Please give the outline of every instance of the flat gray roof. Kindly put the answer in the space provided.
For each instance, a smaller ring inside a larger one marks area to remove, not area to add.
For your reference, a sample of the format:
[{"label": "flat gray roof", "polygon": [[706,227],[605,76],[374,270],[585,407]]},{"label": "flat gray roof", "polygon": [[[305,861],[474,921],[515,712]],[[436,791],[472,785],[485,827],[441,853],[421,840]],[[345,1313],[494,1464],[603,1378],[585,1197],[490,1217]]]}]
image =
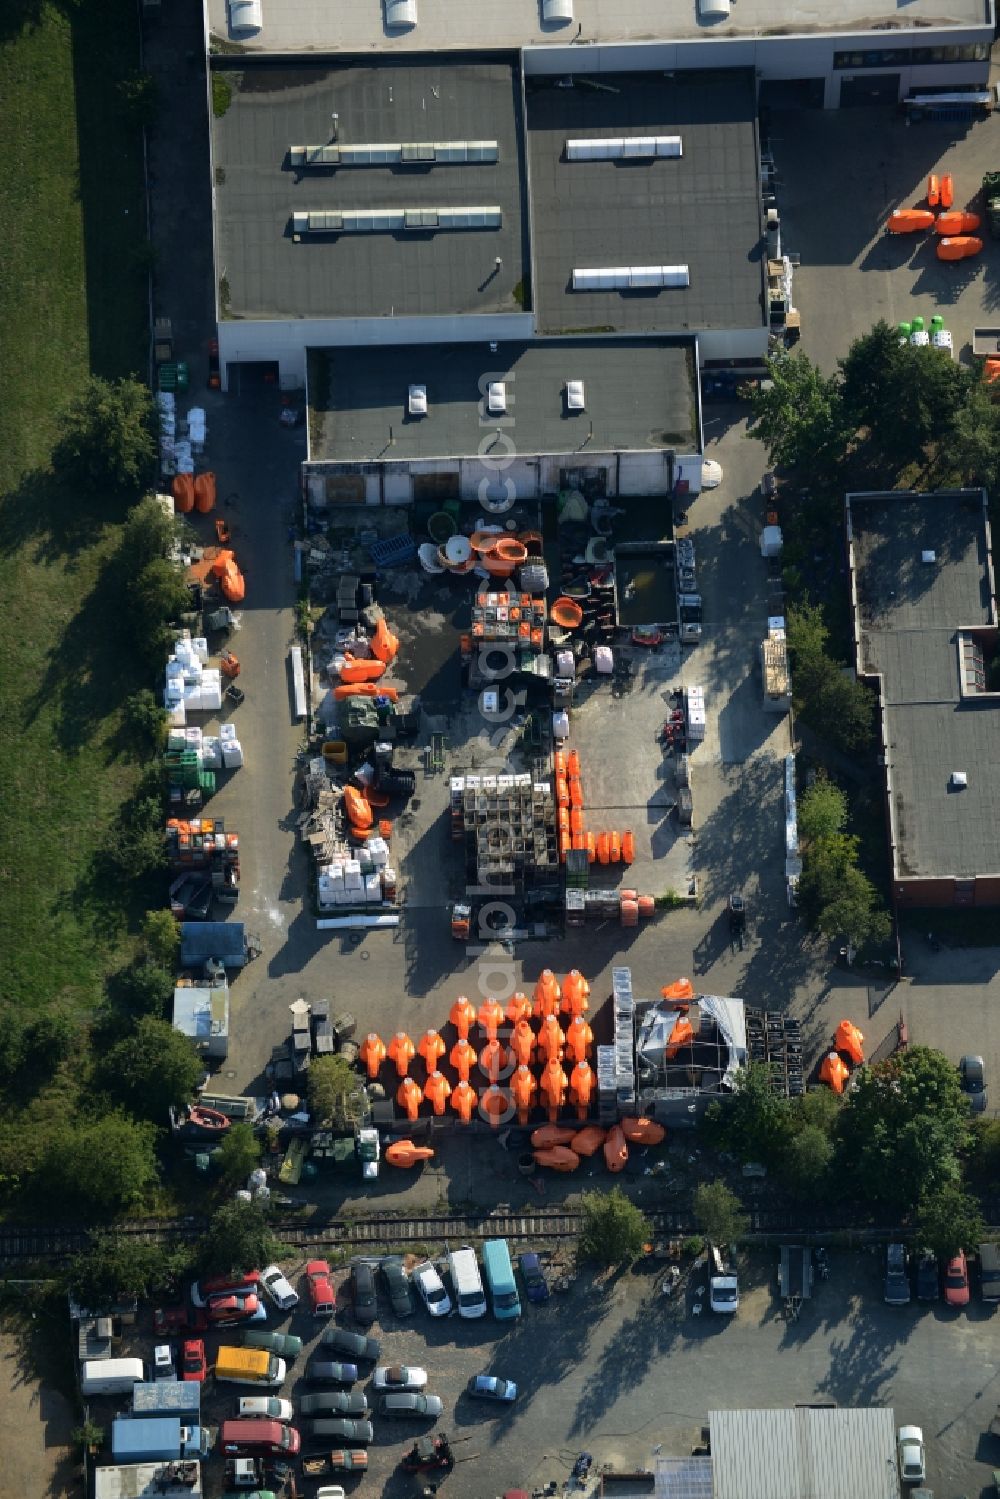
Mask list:
[{"label": "flat gray roof", "polygon": [[[1000,870],[1000,698],[960,695],[959,630],[992,627],[996,622],[984,500],[980,490],[932,494],[851,495],[848,500],[857,596],[856,631],[860,646],[859,666],[865,673],[881,675],[896,877],[901,879],[968,878]],[[970,782],[963,791],[949,789],[951,772],[966,771]],[[924,551],[935,553],[933,563],[921,560]]]},{"label": "flat gray roof", "polygon": [[890,1408],[794,1409],[715,1411],[709,1414],[715,1499],[899,1499],[900,1485],[896,1461],[894,1413]]},{"label": "flat gray roof", "polygon": [[[599,42],[685,39],[711,41],[728,38],[849,33],[891,27],[891,45],[924,44],[935,30],[955,26],[981,26],[987,34],[994,24],[983,0],[910,0],[902,13],[894,0],[842,0],[834,7],[822,7],[813,0],[739,0],[727,21],[702,22],[696,0],[574,0],[572,22],[543,22],[540,0],[509,0],[485,7],[480,0],[417,0],[418,25],[408,30],[386,28],[383,0],[357,0],[335,5],[328,0],[296,0],[295,5],[263,0],[263,26],[258,33],[239,35],[239,43],[250,51],[364,51],[374,48],[395,52],[465,48],[512,48]],[[229,39],[227,0],[207,0],[211,34],[220,39]]]},{"label": "flat gray roof", "polygon": [[[594,452],[643,449],[692,451],[697,442],[694,354],[692,343],[645,339],[579,339],[500,343],[494,354],[485,343],[419,346],[363,347],[311,351],[310,401],[325,387],[322,407],[310,412],[310,458],[315,461],[346,462],[472,457],[480,454],[495,422],[483,416],[483,381],[504,380],[507,387],[507,422],[501,428],[521,455],[571,454],[582,448]],[[427,386],[428,415],[420,419],[406,415],[409,385]],[[583,380],[585,410],[567,411],[566,381]],[[325,379],[316,377],[316,360],[323,361]]]},{"label": "flat gray roof", "polygon": [[[573,88],[561,86],[558,77],[528,77],[526,98],[532,222],[533,297],[540,331],[551,333],[597,328],[628,332],[760,327],[764,322],[764,273],[754,77],[748,69],[723,74],[603,74],[592,79],[576,76]],[[652,291],[576,291],[572,286],[573,269],[644,266],[688,266],[690,285]],[[651,160],[566,160],[566,141],[680,134],[683,156]]]},{"label": "flat gray roof", "polygon": [[[369,63],[243,62],[234,69],[232,58],[212,61],[232,86],[232,101],[222,117],[213,119],[218,275],[228,283],[227,315],[276,319],[520,312],[515,290],[525,277],[527,248],[519,74],[512,58],[484,62],[451,56],[446,60],[399,61],[391,59]],[[382,208],[487,207],[502,209],[500,228],[319,234],[292,241],[292,212]],[[338,145],[496,140],[499,160],[469,164],[341,166],[336,168],[292,168],[289,147],[327,145],[332,139],[334,113]]]}]

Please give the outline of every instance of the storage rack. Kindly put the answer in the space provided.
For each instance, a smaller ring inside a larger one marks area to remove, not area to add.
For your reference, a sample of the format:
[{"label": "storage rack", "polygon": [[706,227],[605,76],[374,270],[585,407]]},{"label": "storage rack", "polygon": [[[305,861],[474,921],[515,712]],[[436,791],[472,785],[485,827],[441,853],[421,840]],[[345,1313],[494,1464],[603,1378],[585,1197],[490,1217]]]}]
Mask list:
[{"label": "storage rack", "polygon": [[774,1012],[761,1011],[748,1008],[745,1012],[748,1054],[748,1061],[769,1065],[772,1069],[771,1082],[772,1090],[790,1097],[801,1096],[805,1090],[800,1023],[797,1019]]},{"label": "storage rack", "polygon": [[450,782],[449,809],[452,837],[465,841],[467,873],[481,884],[500,881],[519,889],[538,883],[550,883],[558,876],[559,866],[554,795],[549,783],[534,781],[529,773],[510,775],[453,777]]}]

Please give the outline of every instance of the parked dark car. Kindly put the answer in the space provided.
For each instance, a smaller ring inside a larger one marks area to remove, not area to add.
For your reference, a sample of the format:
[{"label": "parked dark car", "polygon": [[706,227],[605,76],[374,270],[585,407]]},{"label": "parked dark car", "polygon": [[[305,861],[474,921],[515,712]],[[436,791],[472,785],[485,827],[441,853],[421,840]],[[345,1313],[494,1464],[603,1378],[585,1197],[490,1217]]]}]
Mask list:
[{"label": "parked dark car", "polygon": [[324,1331],[321,1342],[324,1348],[343,1354],[357,1362],[366,1361],[377,1362],[381,1354],[381,1345],[378,1339],[337,1326],[330,1326]]},{"label": "parked dark car", "polygon": [[887,1304],[900,1306],[909,1304],[911,1297],[911,1290],[908,1271],[909,1259],[905,1246],[900,1243],[890,1243],[886,1249],[884,1292],[884,1299]]},{"label": "parked dark car", "polygon": [[380,1415],[392,1418],[405,1419],[437,1419],[443,1412],[443,1401],[437,1396],[414,1392],[402,1392],[386,1395],[381,1399],[378,1409]]},{"label": "parked dark car", "polygon": [[325,1414],[358,1418],[368,1416],[369,1408],[365,1393],[359,1389],[350,1391],[330,1391],[305,1395],[298,1400],[298,1410],[301,1415],[317,1416]]},{"label": "parked dark car", "polygon": [[970,1111],[975,1115],[985,1112],[987,1105],[987,1092],[985,1080],[984,1060],[981,1055],[968,1054],[962,1057],[959,1063],[959,1071],[962,1089],[969,1098]]},{"label": "parked dark car", "polygon": [[931,1250],[924,1248],[918,1251],[916,1275],[916,1293],[918,1301],[929,1302],[936,1301],[940,1294],[940,1287],[937,1257]]},{"label": "parked dark car", "polygon": [[398,1257],[388,1257],[381,1261],[380,1268],[394,1313],[400,1317],[412,1316],[414,1309],[413,1297],[409,1281],[401,1261]]},{"label": "parked dark car", "polygon": [[307,1367],[306,1376],[311,1383],[330,1383],[350,1385],[358,1381],[358,1368],[356,1364],[314,1358]]},{"label": "parked dark car", "polygon": [[372,1267],[364,1262],[352,1266],[350,1279],[354,1318],[360,1324],[366,1326],[371,1325],[377,1318],[377,1305],[375,1279]]},{"label": "parked dark car", "polygon": [[538,1255],[533,1252],[520,1254],[519,1263],[525,1283],[527,1299],[530,1303],[541,1304],[547,1302],[550,1297],[550,1290]]},{"label": "parked dark car", "polygon": [[318,1418],[309,1422],[310,1434],[314,1439],[322,1439],[325,1444],[340,1442],[356,1445],[366,1446],[373,1441],[373,1428],[371,1422],[366,1420],[334,1419]]}]

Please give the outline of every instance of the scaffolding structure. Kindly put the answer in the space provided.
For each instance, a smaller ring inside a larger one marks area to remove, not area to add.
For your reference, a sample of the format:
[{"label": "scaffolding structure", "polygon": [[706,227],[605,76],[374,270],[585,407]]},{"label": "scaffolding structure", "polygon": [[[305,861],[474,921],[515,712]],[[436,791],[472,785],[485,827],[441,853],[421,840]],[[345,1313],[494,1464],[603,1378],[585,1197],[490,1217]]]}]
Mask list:
[{"label": "scaffolding structure", "polygon": [[481,885],[502,884],[517,890],[554,883],[559,873],[555,799],[550,783],[535,780],[527,773],[495,776],[465,775],[451,778],[449,806],[452,839],[465,842],[467,874]]}]

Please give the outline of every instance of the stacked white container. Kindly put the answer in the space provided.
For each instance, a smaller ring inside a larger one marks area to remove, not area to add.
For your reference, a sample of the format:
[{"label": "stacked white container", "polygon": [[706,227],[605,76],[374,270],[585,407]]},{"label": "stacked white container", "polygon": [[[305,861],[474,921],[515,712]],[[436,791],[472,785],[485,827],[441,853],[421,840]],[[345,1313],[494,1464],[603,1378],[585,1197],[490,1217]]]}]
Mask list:
[{"label": "stacked white container", "polygon": [[690,743],[697,743],[704,739],[706,731],[706,721],[704,697],[704,690],[702,686],[698,685],[685,688],[685,696],[687,727],[687,736]]},{"label": "stacked white container", "polygon": [[381,904],[382,896],[381,878],[378,871],[364,876],[364,899],[366,904]]}]

